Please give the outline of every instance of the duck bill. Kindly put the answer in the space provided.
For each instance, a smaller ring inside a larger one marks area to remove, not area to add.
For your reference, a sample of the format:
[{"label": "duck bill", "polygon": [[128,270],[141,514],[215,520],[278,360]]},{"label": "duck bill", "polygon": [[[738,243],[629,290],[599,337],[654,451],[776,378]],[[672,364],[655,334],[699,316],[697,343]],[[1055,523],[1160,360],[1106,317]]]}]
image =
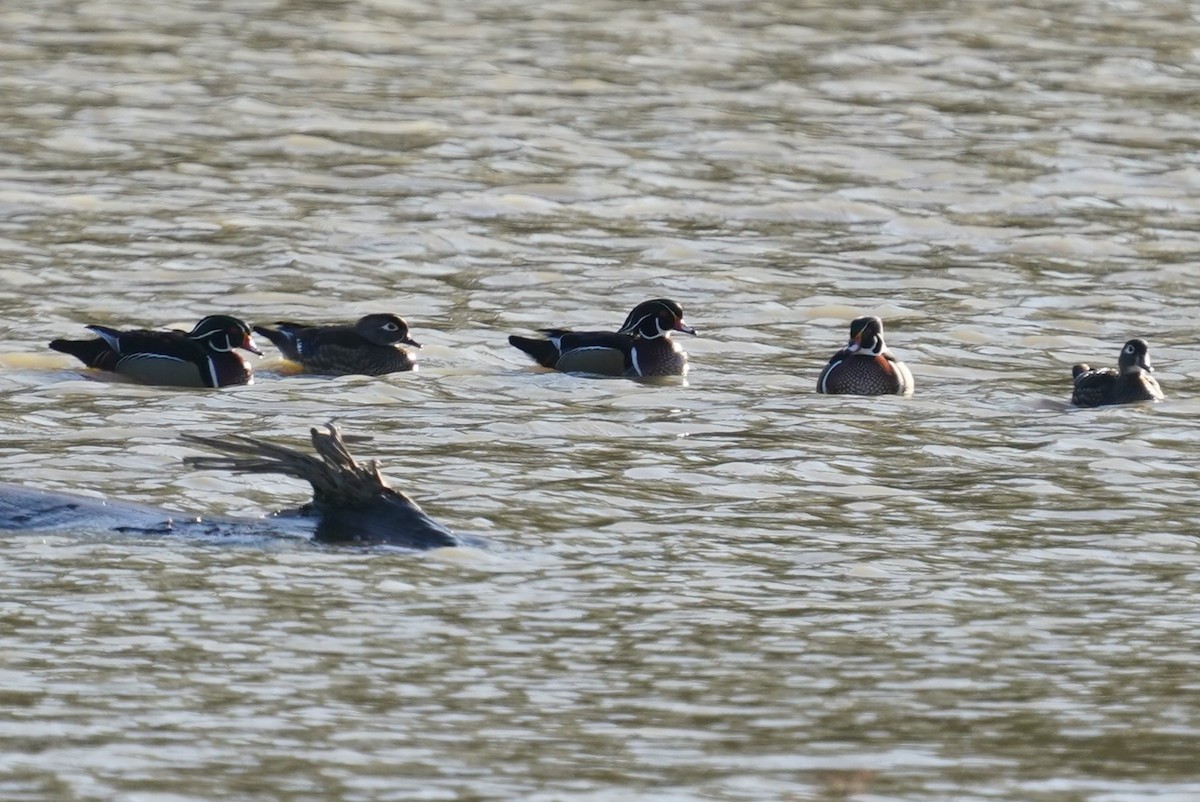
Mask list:
[{"label": "duck bill", "polygon": [[246,335],[243,341],[239,347],[261,357],[263,353],[257,346],[250,335]]},{"label": "duck bill", "polygon": [[697,333],[695,329],[685,324],[681,319],[675,322],[674,330],[691,335],[696,335]]},{"label": "duck bill", "polygon": [[400,342],[418,349],[420,349],[423,347],[419,342],[415,340],[410,337],[404,337]]}]

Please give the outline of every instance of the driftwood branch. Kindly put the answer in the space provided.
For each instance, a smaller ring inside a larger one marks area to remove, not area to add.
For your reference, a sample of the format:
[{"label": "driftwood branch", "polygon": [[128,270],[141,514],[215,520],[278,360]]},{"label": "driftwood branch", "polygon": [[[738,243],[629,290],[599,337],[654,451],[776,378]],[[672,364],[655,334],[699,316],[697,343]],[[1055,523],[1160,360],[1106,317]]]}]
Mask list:
[{"label": "driftwood branch", "polygon": [[376,460],[360,463],[351,455],[337,426],[329,422],[322,430],[315,427],[310,430],[316,457],[297,450],[245,435],[236,434],[218,438],[186,434],[182,436],[185,441],[225,453],[230,456],[189,456],[184,459],[185,464],[195,469],[220,471],[229,473],[282,474],[307,481],[313,488],[314,500],[318,505],[334,503],[341,504],[376,498],[383,491],[391,489],[380,473]]}]

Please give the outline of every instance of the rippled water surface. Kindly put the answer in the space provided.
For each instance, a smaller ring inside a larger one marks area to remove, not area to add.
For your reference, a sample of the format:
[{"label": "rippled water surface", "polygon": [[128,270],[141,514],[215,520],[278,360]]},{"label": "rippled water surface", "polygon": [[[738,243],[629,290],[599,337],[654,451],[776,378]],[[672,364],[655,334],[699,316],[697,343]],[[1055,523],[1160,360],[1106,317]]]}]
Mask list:
[{"label": "rippled water surface", "polygon": [[[488,537],[493,547],[427,553],[143,537],[91,529],[0,538],[0,798],[7,800],[790,800],[1192,800],[1200,798],[1200,480],[1195,322],[1199,318],[1200,18],[1177,2],[944,3],[622,2],[228,1],[37,0],[0,9],[0,392],[0,479],[211,514],[261,515],[308,498],[297,481],[189,472],[179,434],[253,432],[299,446],[310,426],[331,419],[374,440],[353,446],[451,528]],[[371,310],[402,313],[424,345],[419,372],[376,379],[303,377],[269,349],[253,386],[191,392],[115,383],[44,347],[91,324],[186,327],[213,311],[255,320],[348,321]],[[615,327],[641,299],[674,297],[696,329],[687,384],[664,387],[545,373],[504,342],[542,326]],[[816,396],[818,371],[862,313],[885,317],[889,343],[917,377],[913,399]],[[1150,406],[1075,411],[1066,405],[1072,363],[1114,364],[1122,342],[1145,336],[1169,400]]]}]

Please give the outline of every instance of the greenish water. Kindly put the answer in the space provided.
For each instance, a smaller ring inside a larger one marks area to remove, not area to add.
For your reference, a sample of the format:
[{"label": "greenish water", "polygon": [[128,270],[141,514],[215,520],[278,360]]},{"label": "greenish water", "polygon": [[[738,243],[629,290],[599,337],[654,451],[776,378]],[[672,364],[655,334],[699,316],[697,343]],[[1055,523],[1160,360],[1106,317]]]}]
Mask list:
[{"label": "greenish water", "polygon": [[[417,555],[275,543],[192,542],[87,531],[0,539],[0,796],[6,800],[632,800],[1191,800],[1200,796],[1200,686],[1196,681],[1200,511],[1194,321],[1198,318],[1196,106],[1198,19],[1175,3],[948,4],[626,3],[192,3],[46,2],[0,10],[0,319],[0,479],[203,512],[257,515],[307,498],[294,481],[189,473],[177,434],[249,431],[300,445],[309,426],[333,419],[374,441],[354,447],[451,528],[488,537],[494,548]],[[371,310],[403,314],[424,346],[418,373],[376,379],[299,377],[269,350],[252,386],[197,393],[99,381],[44,345],[87,324],[185,326],[213,311],[255,320],[351,320]],[[686,385],[662,387],[542,373],[504,340],[543,326],[615,327],[641,299],[676,298],[702,336],[685,340],[693,366]],[[817,396],[816,377],[855,315],[881,314],[889,343],[916,375],[913,399]],[[1072,363],[1111,364],[1131,336],[1146,337],[1168,400],[1156,406],[1085,411],[1067,407]]]}]

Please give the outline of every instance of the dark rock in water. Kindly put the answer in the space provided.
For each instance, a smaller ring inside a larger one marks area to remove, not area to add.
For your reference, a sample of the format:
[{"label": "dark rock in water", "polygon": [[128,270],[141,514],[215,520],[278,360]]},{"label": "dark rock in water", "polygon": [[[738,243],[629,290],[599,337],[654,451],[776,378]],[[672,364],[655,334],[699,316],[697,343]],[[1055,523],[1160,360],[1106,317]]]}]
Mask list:
[{"label": "dark rock in water", "polygon": [[9,484],[0,484],[0,530],[17,531],[69,530],[83,527],[121,532],[210,536],[309,536],[319,542],[333,544],[384,544],[414,549],[483,544],[479,539],[457,535],[428,516],[412,499],[387,485],[374,460],[362,465],[349,454],[339,429],[330,423],[323,430],[310,430],[317,456],[243,435],[218,438],[183,435],[184,440],[228,454],[185,458],[185,464],[199,469],[241,473],[283,474],[310,482],[314,499],[299,510],[262,519],[238,518],[190,518],[145,505],[85,497]]}]

